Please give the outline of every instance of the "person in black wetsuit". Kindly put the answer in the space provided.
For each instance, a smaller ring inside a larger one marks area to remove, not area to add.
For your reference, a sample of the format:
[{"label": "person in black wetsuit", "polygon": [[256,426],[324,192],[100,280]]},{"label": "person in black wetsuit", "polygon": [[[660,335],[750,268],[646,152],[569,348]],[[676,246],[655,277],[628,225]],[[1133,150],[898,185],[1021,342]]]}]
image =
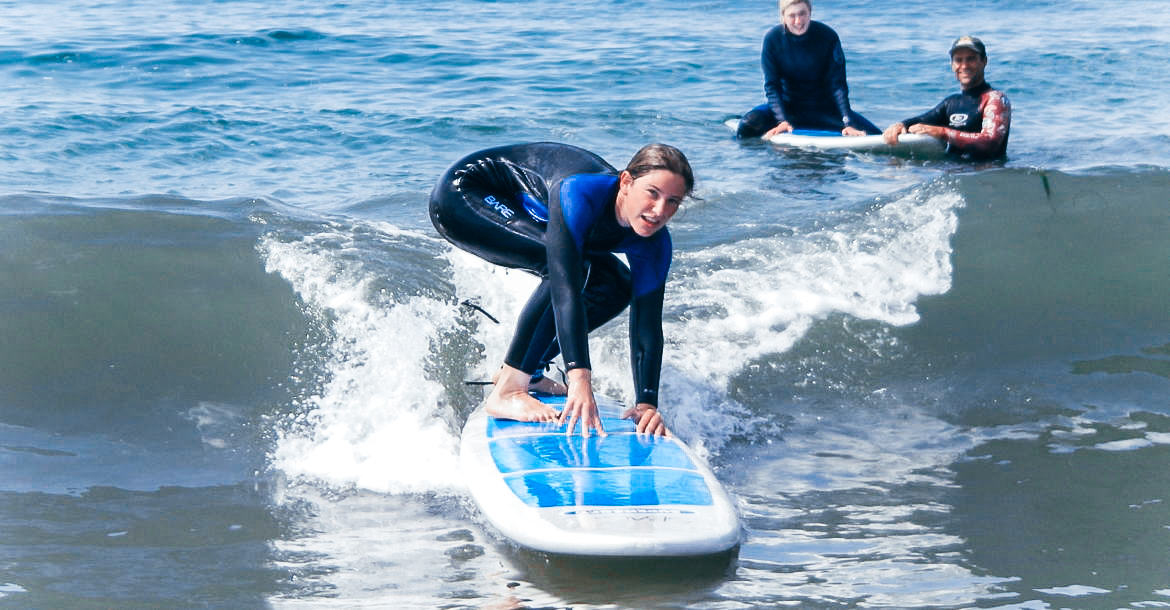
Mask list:
[{"label": "person in black wetsuit", "polygon": [[899,135],[905,133],[925,134],[945,141],[949,153],[961,158],[973,160],[994,160],[1005,156],[1010,132],[1011,112],[1010,102],[1004,93],[991,87],[985,80],[985,70],[988,62],[984,43],[976,37],[964,36],[954,42],[950,51],[951,67],[961,87],[961,92],[947,97],[934,108],[921,115],[890,125],[883,134],[887,143],[894,145]]},{"label": "person in black wetsuit", "polygon": [[[664,341],[661,321],[666,278],[672,255],[671,238],[665,226],[694,187],[694,176],[686,157],[674,147],[653,143],[640,150],[621,173],[595,154],[570,145],[538,143],[490,148],[460,159],[441,177],[430,198],[430,216],[438,232],[455,245],[493,263],[537,273],[542,280],[520,314],[514,336],[484,408],[495,417],[527,421],[567,421],[570,434],[579,420],[583,436],[593,429],[605,435],[592,387],[588,334],[629,307],[631,354],[637,403],[622,415],[636,420],[639,433],[670,434],[658,412],[658,390]],[[560,414],[528,393],[534,374],[560,353],[569,377],[565,405]],[[628,268],[614,253],[623,253],[629,262]]]},{"label": "person in black wetsuit", "polygon": [[846,61],[839,37],[829,26],[811,19],[812,9],[811,0],[779,0],[782,23],[769,30],[764,39],[761,59],[768,102],[753,109],[742,118],[737,130],[737,137],[744,138],[767,136],[799,129],[827,131],[839,131],[844,135],[878,135],[882,131],[850,107],[846,74]]}]

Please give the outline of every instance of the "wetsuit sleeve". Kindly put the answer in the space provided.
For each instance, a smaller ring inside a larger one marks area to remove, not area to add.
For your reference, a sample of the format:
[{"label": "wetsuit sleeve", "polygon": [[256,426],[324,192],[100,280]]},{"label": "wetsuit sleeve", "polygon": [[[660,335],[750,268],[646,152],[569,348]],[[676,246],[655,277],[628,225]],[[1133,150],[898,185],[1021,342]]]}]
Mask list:
[{"label": "wetsuit sleeve", "polygon": [[783,55],[781,45],[782,33],[775,28],[765,36],[761,58],[761,64],[764,77],[764,86],[769,105],[778,123],[786,121],[782,101],[784,97],[784,68],[782,60]]},{"label": "wetsuit sleeve", "polygon": [[592,368],[588,351],[588,328],[584,302],[582,296],[585,280],[583,254],[569,227],[566,210],[572,212],[586,207],[572,205],[572,201],[564,201],[575,196],[569,182],[563,181],[552,189],[550,196],[549,222],[545,234],[551,302],[555,313],[557,336],[566,370],[578,368]]},{"label": "wetsuit sleeve", "polygon": [[663,229],[649,240],[641,242],[638,248],[627,252],[633,281],[633,296],[630,309],[630,337],[631,359],[637,402],[658,406],[658,393],[664,345],[662,317],[665,288],[672,257],[672,242],[669,232]]},{"label": "wetsuit sleeve", "polygon": [[949,128],[945,131],[945,140],[961,151],[983,157],[992,157],[1002,152],[1004,141],[1007,137],[1010,126],[1011,112],[1010,103],[1004,94],[996,89],[985,92],[982,99],[982,123],[981,130],[977,132],[965,132]]},{"label": "wetsuit sleeve", "polygon": [[836,40],[832,48],[832,54],[828,67],[827,81],[830,87],[842,121],[845,126],[850,126],[850,108],[846,69],[846,62],[842,45],[839,38],[834,36]]},{"label": "wetsuit sleeve", "polygon": [[654,291],[635,297],[631,303],[630,321],[631,363],[634,376],[636,402],[658,406],[658,397],[664,342],[662,327],[662,314],[665,288],[664,284]]},{"label": "wetsuit sleeve", "polygon": [[913,125],[918,124],[941,126],[946,126],[948,123],[948,112],[947,110],[950,98],[948,97],[930,110],[914,117],[901,121],[904,126],[908,128]]}]

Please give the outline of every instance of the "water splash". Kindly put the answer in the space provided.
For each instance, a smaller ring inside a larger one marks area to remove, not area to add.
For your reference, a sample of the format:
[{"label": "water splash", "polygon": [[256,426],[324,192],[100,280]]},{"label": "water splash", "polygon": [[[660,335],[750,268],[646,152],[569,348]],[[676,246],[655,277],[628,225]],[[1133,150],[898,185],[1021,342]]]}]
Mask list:
[{"label": "water splash", "polygon": [[[286,278],[308,308],[328,317],[332,335],[324,368],[327,378],[319,392],[303,400],[306,408],[282,429],[271,457],[272,466],[291,478],[316,480],[333,487],[354,487],[386,493],[419,493],[459,486],[454,412],[443,404],[443,386],[428,379],[428,361],[434,338],[454,324],[455,310],[442,300],[431,296],[385,295],[386,288],[376,288],[383,270],[366,266],[361,256],[352,256],[356,236],[336,227],[333,233],[321,233],[286,242],[268,236],[261,245],[268,271]],[[386,235],[402,235],[395,228],[382,227]]]}]

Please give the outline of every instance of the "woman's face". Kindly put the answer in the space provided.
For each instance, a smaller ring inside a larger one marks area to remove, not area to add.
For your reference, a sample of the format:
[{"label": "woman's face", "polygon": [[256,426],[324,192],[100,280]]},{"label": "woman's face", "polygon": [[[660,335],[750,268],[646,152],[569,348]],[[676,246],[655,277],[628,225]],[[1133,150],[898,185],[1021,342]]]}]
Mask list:
[{"label": "woman's face", "polygon": [[626,171],[621,172],[619,191],[616,200],[616,212],[618,221],[622,226],[632,228],[635,233],[643,237],[649,237],[665,226],[677,211],[686,193],[686,183],[683,177],[668,170],[657,169],[635,179]]},{"label": "woman's face", "polygon": [[808,4],[801,2],[790,6],[784,10],[782,16],[783,22],[789,32],[798,36],[805,34],[808,30],[811,19],[811,10]]}]

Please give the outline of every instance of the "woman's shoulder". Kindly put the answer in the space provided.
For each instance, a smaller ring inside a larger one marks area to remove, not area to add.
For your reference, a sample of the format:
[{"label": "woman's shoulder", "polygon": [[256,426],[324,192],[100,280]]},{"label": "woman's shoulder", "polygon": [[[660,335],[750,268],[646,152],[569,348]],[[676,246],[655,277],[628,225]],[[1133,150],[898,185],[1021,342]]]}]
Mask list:
[{"label": "woman's shoulder", "polygon": [[564,177],[560,182],[561,186],[576,190],[581,190],[592,191],[602,189],[608,189],[617,183],[618,177],[616,174],[608,173],[587,173],[583,174],[575,174]]},{"label": "woman's shoulder", "polygon": [[[605,206],[616,194],[618,183],[618,175],[609,173],[591,173],[587,174],[574,174],[565,177],[553,186],[553,192],[557,193],[562,208],[566,210],[566,214],[575,215],[579,214],[596,215],[598,209]],[[595,210],[587,213],[586,209]]]},{"label": "woman's shoulder", "polygon": [[787,29],[785,25],[781,22],[771,26],[767,31],[766,36],[771,36],[782,35],[787,33]]},{"label": "woman's shoulder", "polygon": [[826,24],[819,21],[810,21],[809,34],[834,40],[839,40],[839,37],[835,30]]}]

